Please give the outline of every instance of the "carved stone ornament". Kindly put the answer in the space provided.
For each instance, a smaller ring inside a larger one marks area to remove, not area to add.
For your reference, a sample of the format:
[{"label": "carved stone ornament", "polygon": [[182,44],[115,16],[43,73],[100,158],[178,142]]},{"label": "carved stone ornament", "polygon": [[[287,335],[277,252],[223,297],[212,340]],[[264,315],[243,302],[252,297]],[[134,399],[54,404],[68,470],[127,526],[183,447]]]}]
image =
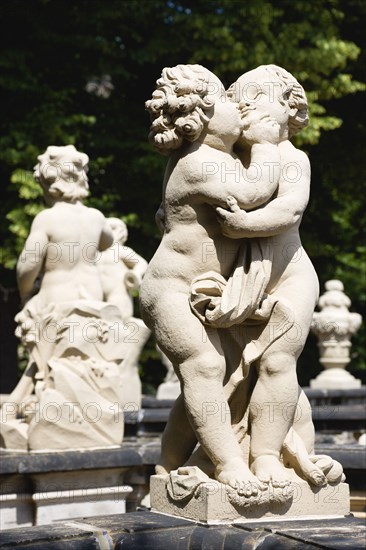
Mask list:
[{"label": "carved stone ornament", "polygon": [[325,370],[315,379],[310,382],[311,387],[321,389],[348,389],[361,387],[361,381],[355,378],[345,370],[347,365],[350,361],[351,337],[361,326],[362,318],[360,314],[348,312],[351,302],[344,292],[344,287],[342,282],[338,280],[330,280],[325,283],[325,292],[320,298],[318,304],[321,311],[314,313],[311,326],[311,330],[317,335],[320,354],[320,362]]}]

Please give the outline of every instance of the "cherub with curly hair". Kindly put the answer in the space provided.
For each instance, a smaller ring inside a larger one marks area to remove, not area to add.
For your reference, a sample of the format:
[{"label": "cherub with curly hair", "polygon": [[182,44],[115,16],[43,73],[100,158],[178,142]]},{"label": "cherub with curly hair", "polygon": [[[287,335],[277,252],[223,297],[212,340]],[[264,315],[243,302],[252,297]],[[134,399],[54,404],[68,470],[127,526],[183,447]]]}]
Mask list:
[{"label": "cherub with curly hair", "polygon": [[[310,171],[308,158],[290,143],[289,138],[307,124],[307,102],[303,88],[287,71],[274,65],[261,67],[242,76],[225,95],[221,82],[202,66],[183,66],[165,69],[152,98],[146,105],[153,118],[149,139],[159,151],[170,156],[163,183],[163,201],[157,213],[157,221],[163,232],[162,241],[147,270],[140,294],[143,317],[156,336],[159,346],[172,362],[181,383],[182,395],[175,404],[163,436],[161,455],[156,473],[167,473],[181,466],[197,466],[236,491],[233,502],[255,496],[269,484],[282,490],[272,498],[286,500],[292,493],[282,491],[293,479],[289,466],[314,485],[323,485],[329,479],[341,479],[342,469],[329,458],[312,456],[314,435],[309,404],[297,385],[296,360],[303,347],[318,294],[317,276],[299,240],[298,229],[309,195]],[[300,404],[302,420],[295,424],[294,411]],[[266,405],[273,405],[275,420],[265,410]],[[197,441],[202,445],[192,454]],[[315,465],[320,458],[324,467]]]},{"label": "cherub with curly hair", "polygon": [[228,99],[222,84],[210,71],[198,65],[180,65],[164,69],[151,100],[145,104],[152,117],[150,140],[159,151],[170,155],[163,182],[163,205],[164,231],[161,243],[149,265],[140,290],[140,297],[143,320],[155,334],[159,346],[173,364],[182,386],[182,397],[178,399],[173,409],[163,437],[162,450],[157,472],[166,473],[181,466],[189,458],[198,439],[214,466],[216,479],[225,484],[244,487],[247,495],[257,494],[260,483],[250,471],[232,429],[230,417],[206,416],[203,406],[204,402],[227,403],[224,386],[227,375],[227,363],[219,329],[205,325],[193,311],[192,296],[192,281],[212,272],[227,280],[235,266],[240,248],[240,242],[224,235],[217,219],[216,207],[226,207],[228,196],[234,195],[241,209],[252,209],[268,201],[277,189],[279,178],[278,124],[265,114],[251,125],[251,160],[246,170],[232,148],[243,132],[243,122],[237,105]]},{"label": "cherub with curly hair", "polygon": [[113,243],[113,235],[101,211],[83,205],[82,201],[88,194],[87,164],[89,160],[86,154],[78,152],[72,144],[67,146],[49,146],[44,154],[38,157],[39,162],[34,169],[34,178],[43,187],[46,203],[51,207],[42,211],[34,218],[31,229],[17,264],[17,272],[18,284],[22,302],[26,302],[34,291],[34,285],[38,276],[43,275],[40,289],[36,296],[38,307],[42,307],[48,303],[88,298],[102,300],[103,292],[96,263],[99,251],[107,249]]},{"label": "cherub with curly hair", "polygon": [[[295,403],[301,412],[300,418],[294,425],[296,432],[291,431],[283,449],[285,457],[293,454],[294,445],[304,443],[308,453],[314,453],[314,431],[311,419],[311,409],[305,394],[299,389],[296,373],[296,362],[305,344],[319,292],[317,276],[309,258],[302,246],[299,234],[299,226],[309,198],[310,186],[310,165],[307,155],[293,146],[289,139],[308,124],[308,110],[305,92],[295,78],[283,68],[273,65],[264,65],[242,75],[227,91],[232,101],[241,105],[244,120],[267,114],[280,125],[279,146],[281,161],[281,175],[278,187],[271,201],[251,212],[247,212],[239,207],[235,198],[230,197],[226,208],[217,208],[218,218],[224,234],[232,239],[246,240],[248,246],[263,240],[272,251],[272,264],[265,290],[267,301],[279,300],[292,311],[293,325],[289,331],[272,344],[255,362],[258,376],[251,399],[257,409],[250,411],[250,417],[257,415],[258,404],[272,403],[273,417],[264,413],[252,423],[250,448],[251,456],[251,468],[261,481],[284,482],[289,478],[289,470],[285,469],[280,461],[281,450],[295,416]],[[307,460],[303,452],[303,472],[314,484],[325,481],[321,471]],[[251,152],[251,142],[247,139],[239,142],[238,153],[243,162],[248,162]],[[281,403],[292,404],[291,414],[284,415]]]},{"label": "cherub with curly hair", "polygon": [[[45,201],[51,207],[42,211],[34,218],[29,234],[17,263],[17,279],[21,300],[24,306],[15,319],[18,325],[16,334],[25,341],[35,339],[35,343],[45,342],[43,353],[35,360],[31,352],[28,366],[19,382],[10,396],[10,403],[20,405],[26,396],[33,391],[37,369],[43,368],[44,372],[36,376],[45,376],[47,360],[45,348],[53,339],[42,333],[40,337],[37,333],[37,324],[50,308],[60,309],[65,304],[93,301],[103,301],[103,291],[97,264],[99,252],[107,249],[113,243],[113,234],[104,216],[100,211],[83,205],[82,201],[88,194],[87,168],[89,159],[87,155],[76,150],[72,144],[67,146],[49,146],[45,152],[38,157],[38,162],[34,169],[34,177],[44,190]],[[40,279],[40,285],[35,283]]]}]

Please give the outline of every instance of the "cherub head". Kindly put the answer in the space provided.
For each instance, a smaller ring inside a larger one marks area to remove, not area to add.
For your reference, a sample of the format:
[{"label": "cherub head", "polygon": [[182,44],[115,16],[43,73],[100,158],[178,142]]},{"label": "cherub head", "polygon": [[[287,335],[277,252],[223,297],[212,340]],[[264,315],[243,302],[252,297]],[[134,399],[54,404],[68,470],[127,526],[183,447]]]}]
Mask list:
[{"label": "cherub head", "polygon": [[146,108],[150,113],[152,122],[149,135],[150,142],[163,154],[168,154],[182,145],[184,140],[192,142],[198,139],[213,113],[213,106],[218,97],[225,97],[225,91],[221,82],[215,75],[200,65],[179,65],[175,67],[163,69],[161,77],[157,82],[157,87],[150,100],[145,103]]},{"label": "cherub head", "polygon": [[127,225],[122,220],[118,218],[110,217],[111,218],[107,218],[107,222],[113,233],[114,238],[114,242],[120,243],[118,244],[124,245],[127,240],[128,236],[128,232]]},{"label": "cherub head", "polygon": [[86,174],[88,167],[89,157],[85,154],[77,151],[73,145],[65,146],[49,146],[43,155],[38,156],[38,163],[34,168],[34,178],[42,187],[44,191],[46,202],[53,203],[61,201],[70,202],[75,202],[84,199],[88,194],[88,179]]},{"label": "cherub head", "polygon": [[256,110],[260,114],[267,114],[280,124],[282,139],[290,138],[307,126],[309,120],[307,99],[303,88],[291,74],[281,67],[274,65],[262,65],[253,70],[249,71],[238,78],[236,82],[231,85],[227,93],[230,99],[239,104],[245,117],[246,110]]}]

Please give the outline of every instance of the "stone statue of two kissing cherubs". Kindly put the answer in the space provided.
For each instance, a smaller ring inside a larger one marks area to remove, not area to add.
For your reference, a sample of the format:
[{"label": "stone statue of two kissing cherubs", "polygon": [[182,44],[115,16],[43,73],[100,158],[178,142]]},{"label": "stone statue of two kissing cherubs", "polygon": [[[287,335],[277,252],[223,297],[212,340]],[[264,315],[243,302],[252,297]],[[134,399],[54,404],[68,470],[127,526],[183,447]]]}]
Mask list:
[{"label": "stone statue of two kissing cherubs", "polygon": [[292,498],[291,488],[295,480],[304,480],[314,488],[343,480],[342,465],[328,457],[314,454],[314,432],[310,404],[297,382],[296,363],[306,341],[318,295],[318,281],[314,268],[300,241],[299,226],[309,199],[310,167],[307,155],[292,144],[290,139],[308,124],[308,106],[304,89],[289,72],[275,65],[264,65],[242,75],[227,91],[215,75],[200,65],[179,65],[164,70],[146,107],[151,116],[150,141],[159,152],[168,156],[157,220],[163,231],[161,243],[149,265],[140,290],[141,311],[145,322],[155,335],[160,348],[172,363],[181,384],[181,395],[175,403],[163,436],[161,455],[155,471],[165,482],[169,498],[174,501],[190,499],[202,482],[214,479],[224,485],[231,503],[247,506],[261,498],[284,503]]}]

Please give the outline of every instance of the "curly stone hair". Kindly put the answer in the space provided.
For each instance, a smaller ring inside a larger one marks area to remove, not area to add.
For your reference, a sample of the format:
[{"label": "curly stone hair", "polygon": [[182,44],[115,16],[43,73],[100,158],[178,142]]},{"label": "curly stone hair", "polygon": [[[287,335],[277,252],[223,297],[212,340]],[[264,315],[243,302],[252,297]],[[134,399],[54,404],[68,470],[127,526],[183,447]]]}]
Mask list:
[{"label": "curly stone hair", "polygon": [[42,187],[45,193],[45,197],[48,202],[62,201],[71,202],[84,199],[88,195],[89,191],[88,180],[86,174],[88,167],[89,157],[85,154],[80,152],[71,144],[66,146],[49,146],[44,154],[37,157],[39,162],[34,168],[34,178]]},{"label": "curly stone hair", "polygon": [[[112,217],[110,217],[106,219],[106,220],[114,235],[116,237],[116,233],[120,232],[120,237],[118,242],[123,245],[127,240],[128,238],[128,230],[127,226],[124,221],[118,218]],[[116,238],[115,240],[116,243]]]},{"label": "curly stone hair", "polygon": [[[268,73],[269,80],[281,83],[284,87],[284,96],[288,102],[290,108],[296,108],[296,113],[289,117],[289,138],[296,134],[308,125],[309,120],[308,109],[308,104],[305,92],[303,88],[293,75],[281,67],[272,64],[259,66],[249,73],[253,73],[253,78],[255,71],[264,70]],[[242,80],[246,77],[246,73],[238,78],[236,82],[231,85],[227,92],[228,97],[233,101],[238,102],[242,99],[241,94],[241,89],[240,85]]]},{"label": "curly stone hair", "polygon": [[215,104],[207,97],[209,92],[209,81],[215,75],[200,65],[178,65],[171,68],[164,68],[161,77],[157,82],[157,89],[153,92],[152,99],[145,103],[146,108],[150,113],[152,122],[149,135],[149,141],[163,154],[168,154],[181,146],[184,140],[192,142],[198,138],[209,119],[206,114]]}]

